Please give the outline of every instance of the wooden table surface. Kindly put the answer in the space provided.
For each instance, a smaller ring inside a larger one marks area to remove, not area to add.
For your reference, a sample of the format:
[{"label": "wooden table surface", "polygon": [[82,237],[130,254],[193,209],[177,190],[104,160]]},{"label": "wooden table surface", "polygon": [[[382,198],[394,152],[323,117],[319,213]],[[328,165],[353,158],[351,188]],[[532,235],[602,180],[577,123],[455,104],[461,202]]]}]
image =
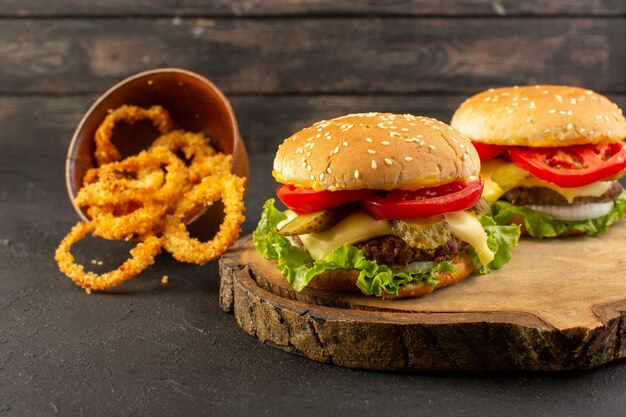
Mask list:
[{"label": "wooden table surface", "polygon": [[[448,121],[455,107],[468,95],[491,86],[536,83],[574,84],[598,90],[626,109],[626,2],[618,0],[520,1],[455,0],[371,1],[307,1],[93,0],[0,0],[0,283],[0,415],[292,415],[415,415],[625,415],[626,365],[620,362],[591,372],[559,374],[401,374],[354,371],[312,362],[262,345],[241,331],[217,305],[218,281],[216,262],[202,267],[179,264],[165,255],[136,280],[110,293],[87,296],[58,271],[53,259],[54,248],[77,219],[65,192],[63,167],[70,136],[85,110],[108,86],[140,70],[169,66],[195,70],[213,80],[231,98],[251,159],[252,178],[244,233],[250,232],[259,218],[261,202],[272,195],[275,185],[269,173],[274,149],[289,134],[317,120],[356,111],[388,111],[429,115]],[[95,253],[109,266],[124,258],[127,246],[93,240],[77,246],[78,257]],[[159,283],[164,273],[171,278],[167,287]]]}]

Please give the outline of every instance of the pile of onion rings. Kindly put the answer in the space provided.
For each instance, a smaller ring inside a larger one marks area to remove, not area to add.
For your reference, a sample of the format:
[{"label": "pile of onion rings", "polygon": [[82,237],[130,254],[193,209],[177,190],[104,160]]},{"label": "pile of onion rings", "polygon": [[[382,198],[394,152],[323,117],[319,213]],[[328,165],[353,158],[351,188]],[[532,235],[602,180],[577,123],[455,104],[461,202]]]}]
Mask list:
[{"label": "pile of onion rings", "polygon": [[[82,187],[75,197],[75,203],[84,208],[91,222],[79,222],[61,242],[54,255],[60,270],[89,293],[93,290],[105,290],[119,285],[137,275],[154,262],[155,256],[165,249],[180,261],[202,264],[220,257],[237,238],[243,221],[245,180],[230,173],[233,156],[215,151],[205,134],[176,130],[169,114],[163,107],[154,106],[147,109],[126,104],[110,112],[95,133],[95,157],[99,167],[87,170]],[[77,264],[70,251],[73,244],[89,234],[111,240],[134,240],[138,243],[130,252],[131,257],[115,270],[102,274],[86,271],[82,265]],[[143,119],[149,119],[161,134],[148,149],[122,160],[120,154],[110,140],[116,123],[122,121],[132,124]],[[202,242],[190,236],[186,226],[187,222],[218,200],[223,202],[225,215],[217,233],[209,242]]]}]

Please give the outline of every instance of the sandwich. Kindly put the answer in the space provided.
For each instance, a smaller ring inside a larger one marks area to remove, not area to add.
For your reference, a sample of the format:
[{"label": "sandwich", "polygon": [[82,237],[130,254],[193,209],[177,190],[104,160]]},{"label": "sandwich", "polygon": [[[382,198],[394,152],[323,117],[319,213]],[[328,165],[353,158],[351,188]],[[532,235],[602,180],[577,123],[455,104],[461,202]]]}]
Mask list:
[{"label": "sandwich", "polygon": [[491,89],[477,94],[466,100],[454,114],[450,125],[470,138],[477,150],[482,163],[481,176],[484,181],[484,197],[491,207],[494,220],[499,224],[520,224],[524,234],[539,238],[546,238],[584,234],[593,236],[605,233],[611,225],[626,215],[626,194],[618,181],[624,174],[626,167],[626,122],[622,110],[607,98],[590,90],[568,86],[537,85]]},{"label": "sandwich", "polygon": [[489,214],[487,206],[482,199],[483,182],[479,177],[480,163],[477,153],[467,138],[446,124],[431,118],[383,113],[366,113],[349,115],[316,123],[287,138],[279,147],[273,164],[273,177],[281,184],[275,193],[288,209],[283,211],[276,208],[274,198],[266,202],[253,238],[257,251],[267,259],[272,261],[297,292],[307,288],[339,292],[355,292],[386,298],[417,297],[463,280],[474,272],[484,274],[505,264],[510,258],[510,251],[517,243],[520,231],[518,226],[497,226]]}]

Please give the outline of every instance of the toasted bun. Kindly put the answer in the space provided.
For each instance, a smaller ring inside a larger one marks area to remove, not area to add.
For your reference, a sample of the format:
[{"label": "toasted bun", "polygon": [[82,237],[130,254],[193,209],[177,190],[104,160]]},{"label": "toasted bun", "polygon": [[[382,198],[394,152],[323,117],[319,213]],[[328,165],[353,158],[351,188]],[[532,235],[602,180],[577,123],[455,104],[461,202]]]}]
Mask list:
[{"label": "toasted bun", "polygon": [[[440,282],[435,287],[425,283],[410,284],[400,287],[398,295],[394,295],[383,293],[382,298],[386,299],[401,298],[412,298],[426,295],[437,289],[451,285],[463,280],[471,274],[475,268],[474,264],[470,257],[464,253],[459,253],[450,263],[456,268],[456,272],[439,272],[434,277]],[[361,293],[356,284],[359,272],[356,270],[330,270],[313,278],[309,283],[308,287],[314,289],[337,292],[352,292]]]},{"label": "toasted bun", "polygon": [[451,125],[474,141],[488,144],[543,147],[550,146],[567,146],[579,144],[596,143],[604,141],[616,142],[626,138],[626,120],[621,109],[605,97],[590,90],[568,86],[536,85],[531,86],[490,89],[475,95],[466,100],[453,115]]},{"label": "toasted bun", "polygon": [[302,130],[285,140],[279,148],[274,161],[274,176],[278,182],[316,190],[389,189],[414,189],[457,181],[466,181],[478,176],[480,166],[478,155],[468,139],[446,124],[431,118],[383,113],[366,113],[349,115],[326,121],[322,121]]}]

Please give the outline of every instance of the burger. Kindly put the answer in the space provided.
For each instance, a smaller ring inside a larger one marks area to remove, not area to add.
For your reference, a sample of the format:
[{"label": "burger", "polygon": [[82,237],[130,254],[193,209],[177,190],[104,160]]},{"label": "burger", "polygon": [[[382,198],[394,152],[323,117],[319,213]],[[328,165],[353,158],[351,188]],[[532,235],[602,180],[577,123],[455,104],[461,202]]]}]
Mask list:
[{"label": "burger", "polygon": [[484,181],[484,197],[491,206],[494,220],[499,224],[520,224],[524,234],[539,238],[585,234],[591,236],[605,233],[610,225],[626,215],[626,195],[618,181],[626,168],[626,145],[622,141],[626,135],[626,121],[619,107],[605,97],[590,90],[568,86],[536,85],[531,86],[490,89],[466,100],[454,113],[451,125],[471,139],[482,161],[481,177]]},{"label": "burger", "polygon": [[516,226],[497,226],[488,213],[488,207],[481,198],[483,183],[479,177],[480,163],[477,153],[467,138],[446,124],[431,118],[383,113],[366,113],[349,115],[316,123],[287,138],[279,147],[273,166],[273,176],[281,184],[275,193],[288,209],[283,212],[276,208],[274,198],[265,202],[261,220],[252,235],[257,251],[267,259],[272,261],[296,291],[306,288],[342,292],[360,291],[364,294],[388,298],[420,296],[462,280],[475,271],[483,274],[500,267],[510,259],[510,249],[517,244],[520,229]]}]

